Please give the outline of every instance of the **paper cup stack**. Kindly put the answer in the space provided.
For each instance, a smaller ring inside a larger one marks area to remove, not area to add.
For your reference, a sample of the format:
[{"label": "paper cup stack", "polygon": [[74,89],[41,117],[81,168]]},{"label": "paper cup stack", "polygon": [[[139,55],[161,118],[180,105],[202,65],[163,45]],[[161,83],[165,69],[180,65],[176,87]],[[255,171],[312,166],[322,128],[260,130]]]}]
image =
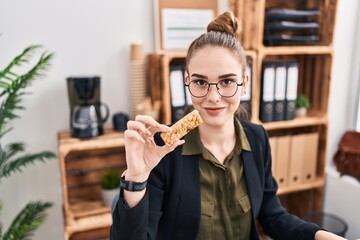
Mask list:
[{"label": "paper cup stack", "polygon": [[138,113],[137,108],[146,97],[146,82],[145,78],[146,74],[145,69],[145,58],[143,52],[143,48],[142,44],[135,43],[131,45],[130,58],[130,87],[131,109],[131,117],[133,120]]}]

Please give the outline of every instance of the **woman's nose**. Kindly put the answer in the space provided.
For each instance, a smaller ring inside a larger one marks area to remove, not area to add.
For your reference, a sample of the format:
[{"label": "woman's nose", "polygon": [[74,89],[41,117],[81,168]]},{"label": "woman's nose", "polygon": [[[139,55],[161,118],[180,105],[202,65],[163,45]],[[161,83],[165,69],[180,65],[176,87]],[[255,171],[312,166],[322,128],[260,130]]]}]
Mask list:
[{"label": "woman's nose", "polygon": [[215,85],[210,85],[209,87],[209,91],[207,95],[208,100],[211,101],[219,101],[219,100],[221,97],[217,89],[217,86]]}]

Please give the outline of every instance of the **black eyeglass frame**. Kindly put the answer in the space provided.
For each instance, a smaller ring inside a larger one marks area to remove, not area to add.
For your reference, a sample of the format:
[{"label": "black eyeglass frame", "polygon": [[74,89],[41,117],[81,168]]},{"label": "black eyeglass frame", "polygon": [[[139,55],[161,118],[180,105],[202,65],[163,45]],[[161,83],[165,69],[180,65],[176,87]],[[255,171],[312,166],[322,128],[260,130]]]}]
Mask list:
[{"label": "black eyeglass frame", "polygon": [[[183,84],[187,87],[188,87],[190,93],[193,97],[198,98],[202,98],[206,96],[207,96],[207,93],[208,94],[210,90],[210,86],[212,85],[216,86],[216,89],[217,91],[220,96],[226,98],[230,98],[234,96],[237,92],[238,91],[238,87],[243,86],[244,82],[240,83],[238,83],[235,81],[237,86],[236,90],[233,95],[229,96],[223,96],[219,91],[219,89],[218,84],[223,80],[221,80],[216,83],[209,83],[205,81],[208,85],[208,87],[207,91],[205,95],[201,96],[197,96],[193,95],[193,94],[190,90],[190,86],[189,88],[190,83],[198,80],[193,80],[189,82],[189,84]],[[243,80],[245,77],[244,75]]]}]

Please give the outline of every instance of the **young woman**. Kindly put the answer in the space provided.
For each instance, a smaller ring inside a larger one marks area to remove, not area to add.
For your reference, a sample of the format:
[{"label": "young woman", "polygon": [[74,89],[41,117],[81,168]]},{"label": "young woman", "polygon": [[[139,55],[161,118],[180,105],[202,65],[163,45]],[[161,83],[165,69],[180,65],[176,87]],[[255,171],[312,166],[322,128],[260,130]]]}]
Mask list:
[{"label": "young woman", "polygon": [[265,233],[274,239],[294,240],[319,239],[344,239],[321,229],[317,226],[291,215],[282,207],[276,195],[277,185],[271,174],[271,156],[267,133],[263,127],[244,121],[240,121],[233,116],[238,110],[241,96],[245,93],[249,78],[245,73],[246,60],[244,52],[236,37],[238,24],[232,13],[226,12],[209,24],[207,32],[192,42],[188,50],[186,84],[192,96],[193,107],[200,112],[203,123],[171,146],[164,145],[157,132],[167,132],[170,128],[157,122],[149,116],[137,116],[134,121],[129,121],[125,133],[127,170],[123,175],[120,197],[113,214],[113,224],[111,228],[111,239],[132,239],[136,240],[147,239],[185,240],[194,239],[259,239],[256,222],[260,223]]}]

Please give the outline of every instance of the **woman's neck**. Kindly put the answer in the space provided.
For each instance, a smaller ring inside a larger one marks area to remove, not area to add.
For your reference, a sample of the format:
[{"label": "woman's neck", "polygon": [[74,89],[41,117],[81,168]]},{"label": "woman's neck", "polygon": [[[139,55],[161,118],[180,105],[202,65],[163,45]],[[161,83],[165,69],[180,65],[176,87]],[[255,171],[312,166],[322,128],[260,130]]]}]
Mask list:
[{"label": "woman's neck", "polygon": [[235,129],[234,124],[229,124],[225,127],[224,125],[220,127],[216,126],[211,126],[203,124],[199,126],[199,131],[200,137],[202,141],[208,144],[214,144],[223,143],[232,138],[235,136]]},{"label": "woman's neck", "polygon": [[221,126],[212,126],[204,124],[199,126],[199,130],[200,138],[205,148],[212,152],[219,161],[221,163],[223,163],[226,157],[230,154],[233,149],[236,142],[236,136],[234,122],[232,121],[231,123],[225,124]]}]

